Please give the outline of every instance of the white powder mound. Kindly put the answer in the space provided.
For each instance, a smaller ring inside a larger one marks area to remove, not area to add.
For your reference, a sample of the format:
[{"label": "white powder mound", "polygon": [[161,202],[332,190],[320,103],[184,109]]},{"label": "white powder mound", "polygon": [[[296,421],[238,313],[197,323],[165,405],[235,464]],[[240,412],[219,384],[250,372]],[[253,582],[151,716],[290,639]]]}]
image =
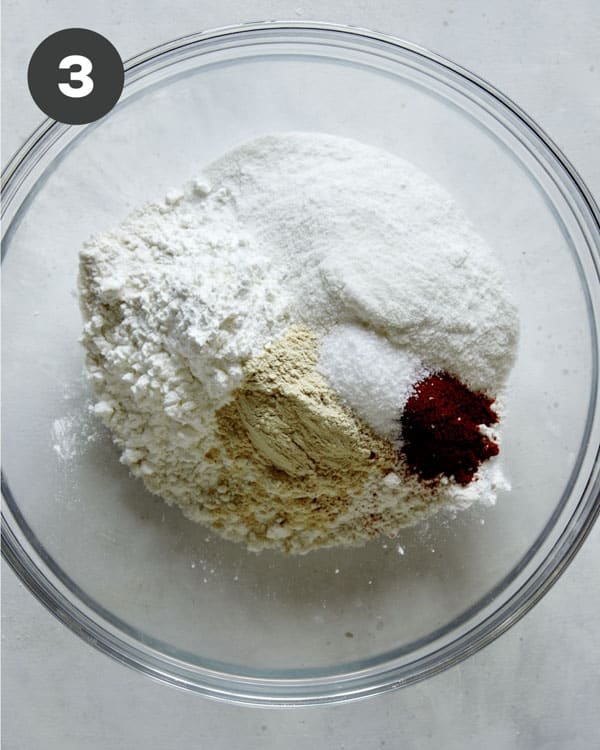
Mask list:
[{"label": "white powder mound", "polygon": [[[516,353],[517,316],[491,252],[444,190],[416,168],[386,152],[350,140],[317,134],[285,134],[261,138],[232,151],[208,167],[202,177],[137,211],[115,231],[89,241],[80,254],[80,292],[88,372],[99,396],[95,411],[109,427],[122,450],[121,460],[155,492],[183,506],[188,515],[198,515],[209,492],[227,502],[227,488],[219,484],[217,464],[204,459],[218,445],[215,412],[229,400],[242,379],[245,364],[294,323],[304,323],[326,337],[330,377],[344,395],[382,435],[390,435],[390,422],[382,418],[383,407],[401,408],[408,381],[424,368],[446,370],[471,387],[496,395],[504,384]],[[391,367],[375,367],[372,375],[354,371],[375,390],[378,409],[369,409],[351,384],[352,369],[341,366],[344,350],[360,344],[359,328],[377,330],[377,337],[365,334],[364,347]],[[386,402],[390,371],[398,376],[395,393]]]},{"label": "white powder mound", "polygon": [[237,217],[285,273],[282,282],[292,292],[294,316],[314,327],[344,322],[359,322],[378,329],[392,341],[417,355],[428,368],[445,370],[475,390],[482,390],[492,395],[501,388],[512,366],[518,337],[518,317],[494,255],[446,191],[417,168],[387,152],[354,141],[318,134],[288,134],[261,138],[227,154],[206,170],[212,181],[232,192]]},{"label": "white powder mound", "polygon": [[355,414],[379,434],[390,440],[397,439],[400,430],[399,418],[416,382],[430,374],[415,355],[389,342],[385,337],[356,325],[344,324],[332,328],[321,340],[319,368],[345,403],[349,405]]},{"label": "white powder mound", "polygon": [[269,258],[255,250],[235,224],[235,217],[222,191],[206,201],[195,184],[186,199],[148,205],[125,222],[117,231],[88,242],[80,253],[80,298],[85,321],[83,341],[87,351],[87,369],[100,398],[94,410],[110,428],[123,449],[121,460],[161,494],[165,488],[176,497],[180,483],[205,470],[201,461],[214,442],[214,412],[226,401],[242,379],[242,364],[285,326],[286,301]]}]

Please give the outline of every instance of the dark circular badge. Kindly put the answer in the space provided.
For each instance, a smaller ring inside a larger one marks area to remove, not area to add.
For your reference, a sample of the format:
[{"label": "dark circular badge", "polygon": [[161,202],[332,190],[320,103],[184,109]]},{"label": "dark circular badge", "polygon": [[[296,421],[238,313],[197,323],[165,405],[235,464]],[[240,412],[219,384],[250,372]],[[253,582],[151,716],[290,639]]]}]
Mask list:
[{"label": "dark circular badge", "polygon": [[124,68],[119,54],[113,45],[103,36],[93,31],[80,28],[72,28],[59,31],[49,36],[37,47],[30,60],[28,71],[28,83],[31,95],[39,108],[48,116],[60,122],[71,124],[89,123],[100,118],[110,111],[121,95],[124,81]]}]

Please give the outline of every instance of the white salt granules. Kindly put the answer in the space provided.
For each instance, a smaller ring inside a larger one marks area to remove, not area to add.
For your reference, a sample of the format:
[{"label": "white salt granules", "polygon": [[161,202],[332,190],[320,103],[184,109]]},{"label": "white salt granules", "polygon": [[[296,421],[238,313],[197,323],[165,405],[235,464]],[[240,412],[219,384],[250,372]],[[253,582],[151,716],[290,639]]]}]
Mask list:
[{"label": "white salt granules", "polygon": [[429,373],[417,356],[392,344],[383,336],[355,325],[346,324],[333,327],[322,339],[320,351],[319,369],[327,378],[335,390],[360,418],[380,435],[392,440],[399,435],[399,418],[416,382],[426,377]]}]

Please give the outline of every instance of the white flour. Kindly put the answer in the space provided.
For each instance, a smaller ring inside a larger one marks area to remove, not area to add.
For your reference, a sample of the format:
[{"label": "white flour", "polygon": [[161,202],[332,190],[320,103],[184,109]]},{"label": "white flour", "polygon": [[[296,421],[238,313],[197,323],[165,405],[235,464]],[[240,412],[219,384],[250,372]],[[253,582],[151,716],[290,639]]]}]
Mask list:
[{"label": "white flour", "polygon": [[282,284],[291,296],[293,315],[314,326],[361,321],[417,355],[428,367],[448,370],[472,388],[496,393],[505,380],[513,363],[518,327],[516,311],[508,295],[501,272],[491,252],[444,189],[415,167],[384,151],[349,140],[320,135],[299,134],[263,137],[227,154],[206,170],[212,181],[231,195],[237,219],[284,274]]},{"label": "white flour", "polygon": [[[244,364],[293,322],[303,322],[325,335],[335,325],[368,326],[383,338],[390,373],[415,374],[425,368],[447,370],[472,387],[497,395],[513,363],[517,338],[517,317],[491,253],[443,189],[409,164],[381,150],[343,139],[311,133],[264,137],[228,153],[185,189],[168,192],[165,201],[146,205],[114,232],[89,241],[81,253],[80,289],[88,370],[100,398],[95,408],[122,447],[122,461],[154,491],[182,505],[202,507],[204,491],[215,490],[216,474],[203,458],[216,444],[214,415],[240,383]],[[371,384],[359,365],[354,386],[342,394],[364,419],[387,435],[391,427],[376,414],[360,413],[361,389]],[[182,487],[199,489],[193,503]],[[378,394],[391,381],[381,375]],[[384,398],[379,399],[385,410],[391,403]]]},{"label": "white flour", "polygon": [[68,415],[63,417],[57,418],[53,421],[52,428],[53,449],[60,460],[66,462],[71,460],[77,456],[81,439],[81,433],[80,426],[76,421],[75,417]]}]

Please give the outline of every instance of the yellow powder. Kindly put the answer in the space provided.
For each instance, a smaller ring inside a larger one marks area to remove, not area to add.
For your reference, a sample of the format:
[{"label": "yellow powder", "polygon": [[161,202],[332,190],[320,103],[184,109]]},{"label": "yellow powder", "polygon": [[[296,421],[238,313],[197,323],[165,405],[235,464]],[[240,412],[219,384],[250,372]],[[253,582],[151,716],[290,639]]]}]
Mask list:
[{"label": "yellow powder", "polygon": [[[348,515],[353,496],[359,494],[367,479],[380,479],[393,470],[397,460],[393,447],[360,423],[339,401],[317,369],[318,335],[307,327],[291,326],[286,334],[248,364],[244,380],[234,399],[217,413],[218,435],[225,453],[215,450],[206,457],[222,466],[217,494],[212,503],[209,498],[204,506],[210,509],[211,523],[232,539],[244,535],[252,547],[275,546],[288,550],[303,551],[314,546],[344,543],[338,536],[340,520]],[[352,534],[364,540],[377,532],[369,529],[369,515]],[[241,528],[233,529],[232,516]]]},{"label": "yellow powder", "polygon": [[[375,445],[376,438],[361,427],[347,410],[343,409],[324,379],[316,370],[318,338],[310,329],[296,326],[289,329],[286,335],[250,364],[244,384],[237,394],[236,404],[239,417],[252,444],[267,463],[293,477],[328,476],[345,476],[364,473],[375,447],[377,454],[385,453],[385,445],[380,441]],[[228,436],[227,444],[236,444],[238,433]]]}]

